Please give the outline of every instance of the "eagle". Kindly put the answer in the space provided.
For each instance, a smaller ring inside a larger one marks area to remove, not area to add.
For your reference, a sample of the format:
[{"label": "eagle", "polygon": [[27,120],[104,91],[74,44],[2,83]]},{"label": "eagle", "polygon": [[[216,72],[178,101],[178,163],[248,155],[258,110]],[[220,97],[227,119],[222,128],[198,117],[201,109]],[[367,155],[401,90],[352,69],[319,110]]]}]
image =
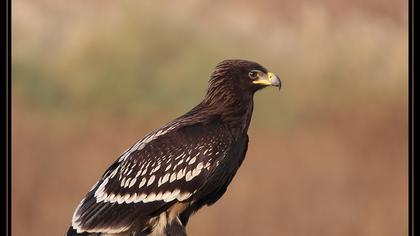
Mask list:
[{"label": "eagle", "polygon": [[258,91],[269,86],[281,87],[280,79],[258,63],[246,60],[225,60],[217,64],[210,77],[208,90],[203,100],[190,111],[146,135],[123,153],[107,170],[80,202],[73,214],[71,224],[66,234],[68,236],[98,236],[102,235],[123,236],[146,236],[187,236],[185,228],[191,215],[206,205],[210,206],[220,199],[226,190],[244,159],[247,151],[249,138],[247,133],[251,120],[253,109],[253,95]]}]

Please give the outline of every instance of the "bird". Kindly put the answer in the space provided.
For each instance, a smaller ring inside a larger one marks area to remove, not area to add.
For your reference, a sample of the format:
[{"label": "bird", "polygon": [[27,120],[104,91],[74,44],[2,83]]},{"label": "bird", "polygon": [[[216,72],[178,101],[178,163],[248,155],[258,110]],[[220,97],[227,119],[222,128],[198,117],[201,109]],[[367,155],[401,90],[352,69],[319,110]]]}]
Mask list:
[{"label": "bird", "polygon": [[203,100],[188,112],[146,135],[125,151],[103,174],[81,201],[75,210],[71,220],[71,224],[65,236],[98,236],[102,235],[119,236],[187,236],[186,226],[191,216],[204,206],[210,206],[220,199],[224,194],[244,159],[248,148],[248,130],[251,120],[254,106],[253,97],[257,91],[270,86],[281,88],[281,79],[256,62],[239,59],[230,59],[222,61],[216,65],[210,77],[208,88]]}]

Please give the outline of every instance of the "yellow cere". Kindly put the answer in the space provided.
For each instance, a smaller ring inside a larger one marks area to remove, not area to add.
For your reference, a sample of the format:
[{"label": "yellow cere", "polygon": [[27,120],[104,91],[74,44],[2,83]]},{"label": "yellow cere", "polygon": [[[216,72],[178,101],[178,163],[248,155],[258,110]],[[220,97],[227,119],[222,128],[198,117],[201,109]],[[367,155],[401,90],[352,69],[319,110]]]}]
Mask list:
[{"label": "yellow cere", "polygon": [[274,76],[275,78],[275,75],[273,73],[269,72],[267,74],[268,79],[262,78],[258,80],[253,81],[253,84],[270,85],[272,85],[271,80]]}]

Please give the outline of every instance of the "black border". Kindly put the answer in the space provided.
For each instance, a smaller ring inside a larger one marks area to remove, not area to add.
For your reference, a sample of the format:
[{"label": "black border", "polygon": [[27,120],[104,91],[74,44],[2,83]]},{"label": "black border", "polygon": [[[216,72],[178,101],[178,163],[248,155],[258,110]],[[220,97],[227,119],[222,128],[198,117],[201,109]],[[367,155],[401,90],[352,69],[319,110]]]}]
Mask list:
[{"label": "black border", "polygon": [[5,204],[6,212],[6,218],[5,223],[6,235],[11,235],[11,172],[11,93],[11,31],[11,0],[6,0],[6,15],[6,56],[5,71],[6,69],[5,90],[6,116],[6,154],[7,158],[5,158],[5,183],[7,187],[6,191],[6,206]]},{"label": "black border", "polygon": [[408,235],[414,235],[414,222],[413,224],[414,214],[413,202],[414,196],[414,178],[413,174],[414,170],[414,120],[414,101],[413,97],[414,89],[414,49],[414,1],[409,0],[408,3],[408,77],[408,124],[408,164]]}]

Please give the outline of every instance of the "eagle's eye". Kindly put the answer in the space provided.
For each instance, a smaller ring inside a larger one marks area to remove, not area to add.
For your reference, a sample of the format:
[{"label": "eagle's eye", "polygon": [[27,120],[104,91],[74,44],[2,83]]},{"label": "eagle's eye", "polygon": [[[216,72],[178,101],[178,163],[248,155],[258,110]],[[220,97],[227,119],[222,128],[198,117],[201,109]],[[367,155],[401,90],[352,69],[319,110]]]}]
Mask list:
[{"label": "eagle's eye", "polygon": [[249,77],[252,79],[256,79],[258,75],[259,71],[255,70],[253,70],[249,72]]}]

